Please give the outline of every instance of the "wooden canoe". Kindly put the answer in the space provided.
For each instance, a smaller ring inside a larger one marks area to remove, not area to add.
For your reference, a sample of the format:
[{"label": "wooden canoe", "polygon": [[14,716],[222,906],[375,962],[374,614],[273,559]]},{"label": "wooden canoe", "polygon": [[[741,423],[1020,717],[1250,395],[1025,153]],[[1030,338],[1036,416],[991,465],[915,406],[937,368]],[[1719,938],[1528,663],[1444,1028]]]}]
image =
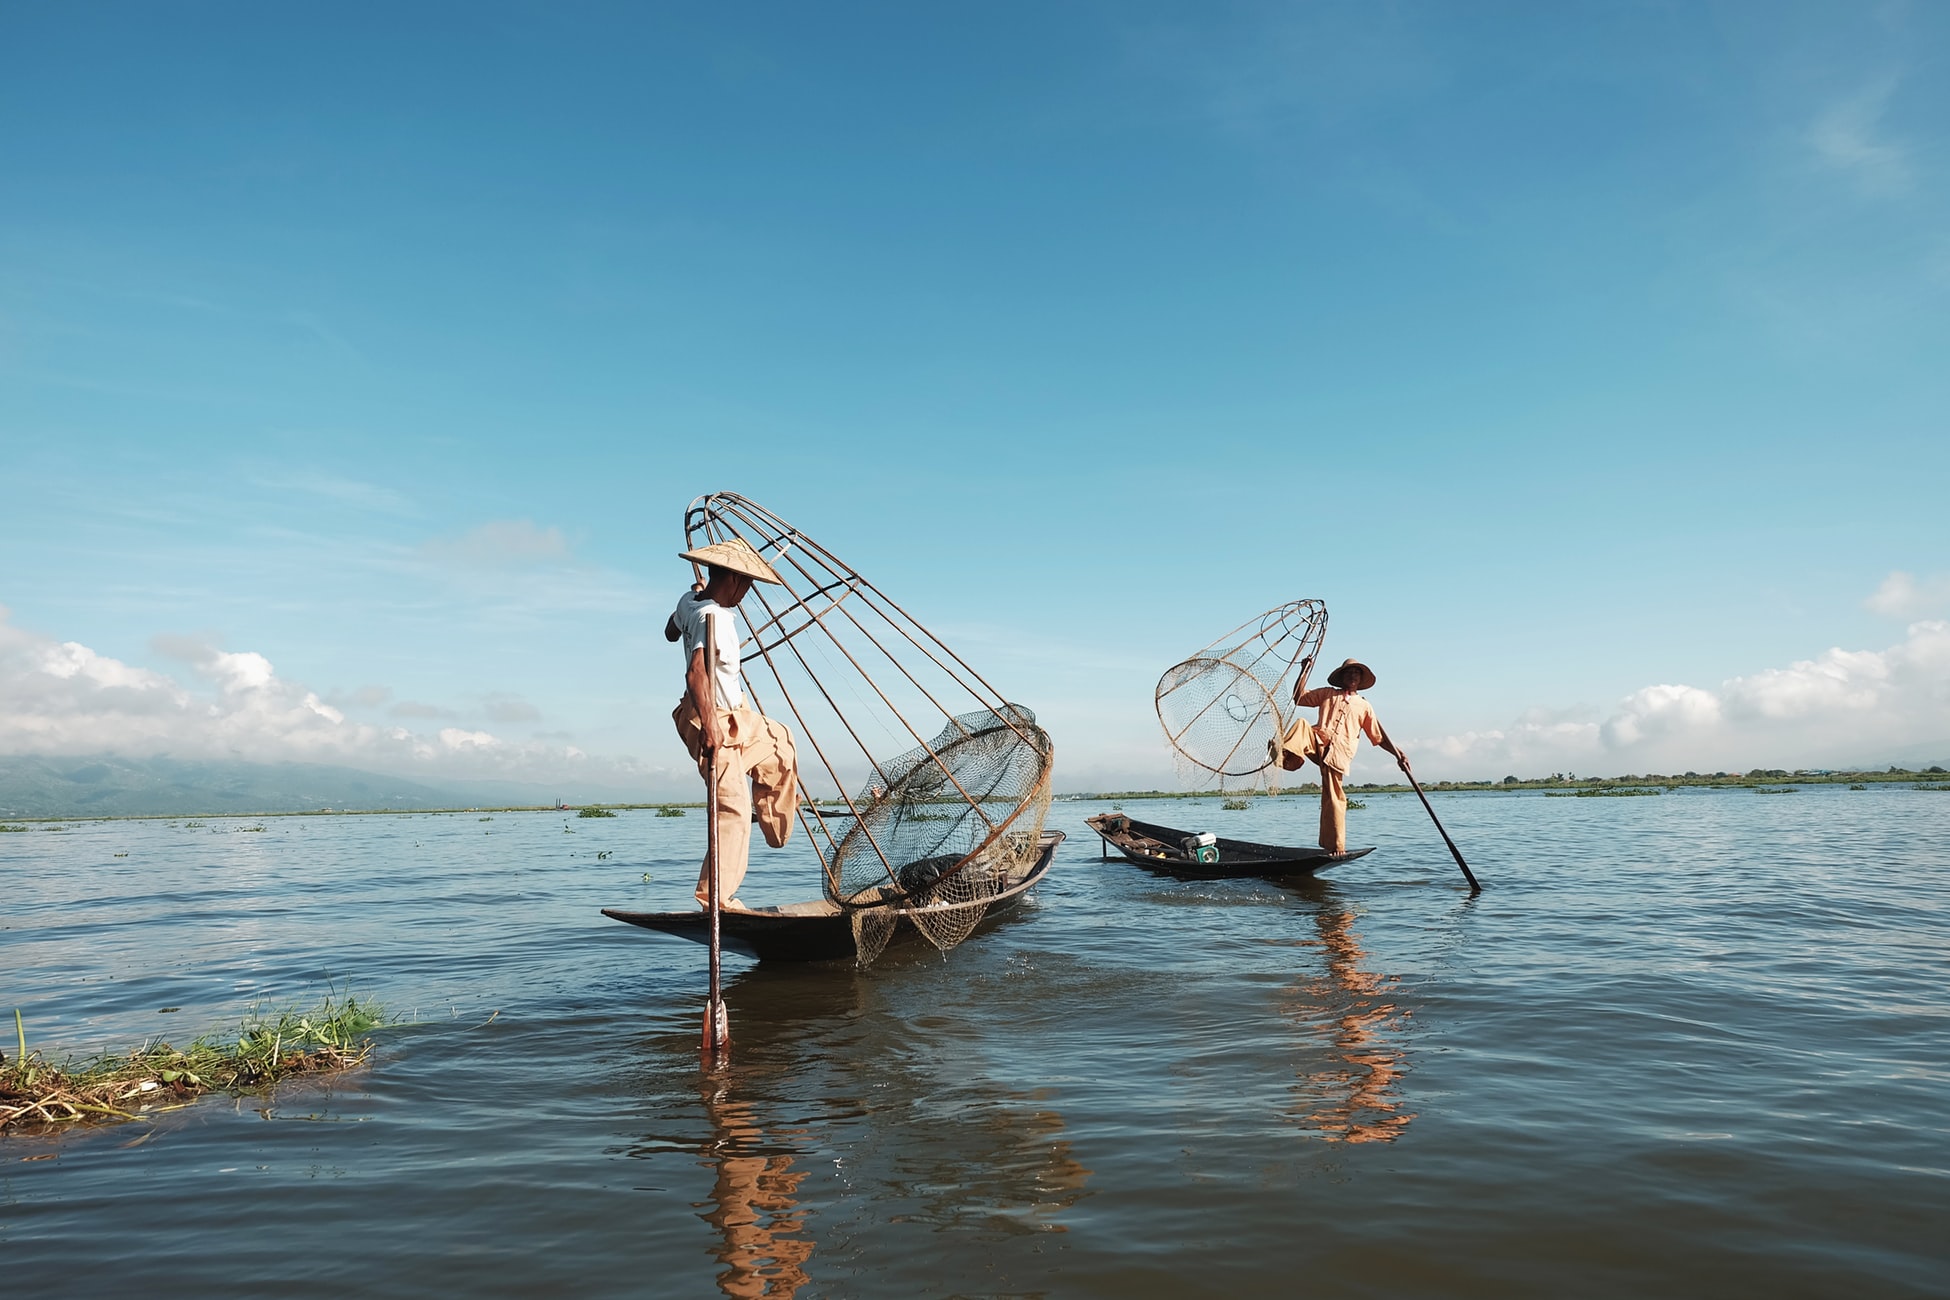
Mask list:
[{"label": "wooden canoe", "polygon": [[1107,858],[1112,849],[1131,863],[1185,878],[1207,879],[1308,876],[1373,852],[1371,847],[1335,853],[1316,846],[1298,847],[1270,845],[1222,837],[1217,839],[1218,860],[1207,863],[1197,862],[1181,845],[1191,832],[1137,820],[1120,813],[1105,813],[1085,820],[1100,837]]},{"label": "wooden canoe", "polygon": [[[720,912],[720,939],[724,949],[766,961],[852,960],[857,956],[852,922],[846,910],[827,899]],[[1022,878],[1008,882],[1002,893],[985,901],[986,910],[974,933],[981,933],[997,918],[1011,910],[1051,869],[1056,848],[1066,838],[1063,831],[1043,830],[1037,857]],[[709,942],[709,914],[701,910],[649,913],[603,909],[605,917],[704,944]],[[889,947],[919,938],[921,933],[910,923],[897,923]]]}]

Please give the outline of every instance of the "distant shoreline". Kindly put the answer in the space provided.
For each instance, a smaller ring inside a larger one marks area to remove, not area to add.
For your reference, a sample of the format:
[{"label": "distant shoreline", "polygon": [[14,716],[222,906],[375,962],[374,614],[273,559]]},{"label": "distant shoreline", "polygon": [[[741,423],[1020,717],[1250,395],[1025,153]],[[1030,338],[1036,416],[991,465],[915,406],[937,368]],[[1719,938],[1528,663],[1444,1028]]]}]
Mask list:
[{"label": "distant shoreline", "polygon": [[[1748,788],[1765,786],[1886,784],[1910,782],[1936,783],[1950,781],[1950,772],[1940,765],[1921,770],[1893,768],[1880,771],[1805,770],[1794,772],[1778,769],[1757,770],[1744,773],[1703,773],[1585,778],[1568,775],[1529,779],[1505,778],[1499,781],[1424,781],[1421,788],[1430,792],[1496,792],[1703,788]],[[1198,797],[1277,797],[1264,790],[1247,787],[1236,789],[1211,788],[1187,791],[1114,791],[1055,796],[1060,799],[1152,799]],[[1413,788],[1405,782],[1387,783],[1348,784],[1347,789],[1379,793],[1408,792]],[[1292,786],[1282,786],[1278,795],[1319,792],[1318,783],[1307,782]]]},{"label": "distant shoreline", "polygon": [[[1950,774],[1941,765],[1922,770],[1890,769],[1879,771],[1788,771],[1776,769],[1751,772],[1582,778],[1568,775],[1524,780],[1423,782],[1427,792],[1594,792],[1696,788],[1749,788],[1818,785],[1864,786],[1914,783],[1929,789],[1950,783]],[[604,802],[564,805],[489,805],[422,808],[325,809],[49,816],[0,816],[0,825],[198,819],[233,821],[326,816],[412,816],[554,812],[576,814],[586,807],[622,812],[705,808],[703,801],[662,800],[632,803]],[[1305,782],[1271,791],[1248,787],[1231,789],[1088,791],[1058,793],[1052,798],[1060,802],[1202,798],[1276,798],[1319,794],[1317,783]],[[1413,789],[1407,783],[1366,783],[1348,785],[1348,790],[1372,793],[1405,793]]]}]

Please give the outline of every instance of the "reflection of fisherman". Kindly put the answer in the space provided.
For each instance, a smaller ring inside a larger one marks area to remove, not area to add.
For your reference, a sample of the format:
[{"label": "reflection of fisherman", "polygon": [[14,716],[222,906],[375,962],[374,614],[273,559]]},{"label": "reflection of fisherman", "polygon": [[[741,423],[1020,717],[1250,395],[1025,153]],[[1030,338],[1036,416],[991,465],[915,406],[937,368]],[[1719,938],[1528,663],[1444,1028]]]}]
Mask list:
[{"label": "reflection of fisherman", "polygon": [[[708,566],[705,584],[681,597],[664,630],[667,641],[684,640],[686,693],[672,715],[679,734],[707,782],[715,782],[720,896],[724,906],[743,907],[735,895],[747,869],[754,794],[758,805],[758,819],[767,843],[776,849],[788,842],[797,798],[796,753],[787,727],[748,708],[740,680],[740,653],[735,611],[755,580],[783,585],[771,566],[741,539],[733,538],[684,553],[681,557]],[[701,904],[709,906],[709,861],[701,871],[696,893]]]},{"label": "reflection of fisherman", "polygon": [[715,1080],[704,1083],[705,1106],[714,1128],[711,1156],[717,1172],[711,1195],[712,1207],[703,1217],[723,1234],[723,1246],[715,1252],[726,1267],[717,1279],[721,1291],[737,1300],[764,1296],[789,1298],[811,1281],[804,1267],[816,1245],[805,1233],[805,1216],[797,1207],[796,1193],[809,1171],[795,1169],[792,1155],[783,1151],[765,1152],[768,1141],[748,1102],[734,1101],[721,1092]]},{"label": "reflection of fisherman", "polygon": [[1304,1109],[1298,1118],[1330,1140],[1357,1143],[1394,1140],[1416,1116],[1402,1112],[1396,1088],[1407,1068],[1404,1052],[1388,1032],[1410,1013],[1393,1003],[1395,981],[1362,969],[1363,954],[1348,908],[1330,903],[1315,912],[1315,920],[1326,955],[1326,978],[1302,982],[1300,990],[1308,1001],[1291,1009],[1294,1013],[1323,1019],[1331,1027],[1333,1063],[1302,1076],[1299,1092]]},{"label": "reflection of fisherman", "polygon": [[1322,795],[1319,844],[1336,854],[1346,850],[1345,816],[1346,810],[1345,777],[1357,748],[1359,735],[1364,733],[1373,744],[1394,755],[1405,772],[1409,762],[1386,735],[1367,700],[1356,692],[1373,687],[1377,677],[1366,665],[1350,658],[1328,676],[1329,687],[1303,691],[1304,671],[1295,686],[1294,703],[1301,708],[1319,708],[1318,720],[1313,723],[1298,717],[1283,736],[1272,744],[1273,755],[1284,770],[1298,770],[1309,757],[1320,766]]}]

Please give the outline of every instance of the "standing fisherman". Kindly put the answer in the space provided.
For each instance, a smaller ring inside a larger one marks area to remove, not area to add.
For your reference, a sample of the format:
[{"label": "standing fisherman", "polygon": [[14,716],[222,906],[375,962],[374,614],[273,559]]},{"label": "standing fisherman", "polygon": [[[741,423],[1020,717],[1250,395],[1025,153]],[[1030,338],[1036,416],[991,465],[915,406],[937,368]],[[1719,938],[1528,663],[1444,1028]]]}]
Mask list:
[{"label": "standing fisherman", "polygon": [[1367,700],[1358,691],[1372,688],[1377,678],[1368,666],[1350,658],[1328,676],[1329,686],[1303,691],[1305,671],[1295,683],[1293,702],[1301,708],[1319,707],[1318,721],[1312,724],[1298,717],[1280,740],[1272,743],[1273,755],[1284,770],[1299,770],[1310,757],[1321,768],[1320,846],[1334,853],[1346,851],[1345,815],[1346,811],[1345,776],[1357,748],[1359,734],[1364,733],[1372,743],[1393,755],[1405,773],[1410,769],[1407,758],[1386,735]]},{"label": "standing fisherman", "polygon": [[[770,847],[783,847],[789,839],[798,796],[796,753],[789,729],[747,707],[740,677],[740,647],[735,611],[755,581],[784,585],[770,565],[743,540],[736,537],[683,553],[679,557],[708,567],[704,584],[682,595],[664,630],[667,641],[684,641],[686,691],[672,715],[678,732],[706,782],[716,784],[720,897],[727,908],[744,908],[736,895],[747,868],[755,798],[761,830]],[[695,894],[701,906],[709,907],[710,861],[704,862]]]}]

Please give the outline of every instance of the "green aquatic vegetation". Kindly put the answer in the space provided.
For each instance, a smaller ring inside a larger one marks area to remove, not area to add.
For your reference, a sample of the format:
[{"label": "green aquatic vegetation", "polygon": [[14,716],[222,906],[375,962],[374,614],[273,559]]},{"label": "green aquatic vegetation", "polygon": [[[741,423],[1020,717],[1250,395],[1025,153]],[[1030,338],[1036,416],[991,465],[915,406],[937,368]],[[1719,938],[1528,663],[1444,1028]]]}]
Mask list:
[{"label": "green aquatic vegetation", "polygon": [[37,1050],[29,1052],[21,1012],[15,1009],[16,1050],[11,1059],[0,1060],[0,1129],[108,1120],[139,1120],[159,1108],[171,1109],[212,1091],[248,1092],[263,1089],[293,1076],[339,1072],[366,1063],[374,1046],[366,1034],[386,1023],[378,1004],[349,995],[328,995],[320,1007],[308,1012],[285,1010],[272,1014],[254,1008],[233,1037],[205,1035],[180,1050],[159,1039],[125,1055],[102,1057],[92,1062],[55,1064]]},{"label": "green aquatic vegetation", "polygon": [[1913,788],[1923,791],[1950,792],[1950,784],[1918,784]]},{"label": "green aquatic vegetation", "polygon": [[585,806],[578,811],[578,817],[586,819],[593,818],[612,818],[617,815],[609,809],[598,806]]},{"label": "green aquatic vegetation", "polygon": [[1868,787],[1864,784],[1857,783],[1847,786],[1850,791],[1865,791]]},{"label": "green aquatic vegetation", "polygon": [[657,809],[656,816],[661,818],[676,817],[683,817],[687,814],[684,808],[673,806],[662,806]]},{"label": "green aquatic vegetation", "polygon": [[1572,791],[1546,792],[1544,797],[1553,798],[1563,798],[1568,797],[1581,798],[1659,796],[1665,793],[1663,788],[1590,788]]},{"label": "green aquatic vegetation", "polygon": [[26,825],[11,824],[0,824],[0,833],[20,832],[24,833],[30,829]]},{"label": "green aquatic vegetation", "polygon": [[1249,801],[1237,798],[1228,798],[1222,805],[1223,810],[1244,810],[1250,807]]},{"label": "green aquatic vegetation", "polygon": [[1346,801],[1346,808],[1352,810],[1366,809],[1367,805],[1365,802],[1357,799],[1350,799]]},{"label": "green aquatic vegetation", "polygon": [[205,827],[205,823],[201,821],[190,821],[183,824],[183,829],[200,829]]},{"label": "green aquatic vegetation", "polygon": [[1800,791],[1792,787],[1754,787],[1756,795],[1780,795],[1796,793]]},{"label": "green aquatic vegetation", "polygon": [[495,819],[491,816],[482,816],[477,818],[477,822],[490,822]]},{"label": "green aquatic vegetation", "polygon": [[238,828],[240,831],[246,833],[259,832],[263,832],[267,829],[264,824]]}]

